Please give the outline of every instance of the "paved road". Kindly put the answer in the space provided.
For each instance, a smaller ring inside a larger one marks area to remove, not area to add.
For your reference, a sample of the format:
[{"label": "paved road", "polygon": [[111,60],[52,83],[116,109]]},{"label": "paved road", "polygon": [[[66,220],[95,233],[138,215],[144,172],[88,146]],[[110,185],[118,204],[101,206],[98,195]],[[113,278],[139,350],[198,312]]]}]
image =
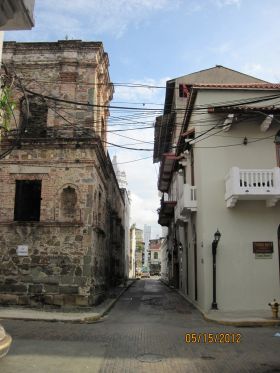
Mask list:
[{"label": "paved road", "polygon": [[[190,372],[252,372],[256,373],[267,372],[280,372],[280,338],[274,336],[275,332],[280,332],[279,328],[240,328],[217,325],[205,321],[197,311],[177,294],[157,280],[151,279],[142,279],[134,284],[122,297],[104,320],[98,323],[86,325],[42,322],[4,321],[2,323],[8,332],[13,336],[14,341],[10,354],[0,361],[0,373],[61,373],[98,372],[102,373],[159,372],[165,373]],[[235,338],[235,342],[240,338],[235,333],[241,334],[241,340],[237,343],[221,343],[224,337],[222,333],[228,333],[226,340]],[[185,333],[197,333],[189,335],[190,339],[200,338],[200,343],[185,343]],[[203,343],[208,342],[216,339],[216,343]]]}]

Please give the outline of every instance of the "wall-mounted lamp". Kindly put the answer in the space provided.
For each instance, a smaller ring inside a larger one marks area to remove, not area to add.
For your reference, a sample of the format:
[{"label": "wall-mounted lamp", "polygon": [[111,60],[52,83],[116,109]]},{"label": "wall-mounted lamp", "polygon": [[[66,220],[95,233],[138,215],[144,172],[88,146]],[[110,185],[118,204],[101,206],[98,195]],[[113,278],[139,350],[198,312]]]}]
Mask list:
[{"label": "wall-mounted lamp", "polygon": [[218,244],[221,237],[221,234],[218,229],[217,230],[214,234],[214,239],[212,242],[212,246],[213,264],[213,296],[212,307],[210,308],[217,310],[218,308],[216,300],[216,256]]}]

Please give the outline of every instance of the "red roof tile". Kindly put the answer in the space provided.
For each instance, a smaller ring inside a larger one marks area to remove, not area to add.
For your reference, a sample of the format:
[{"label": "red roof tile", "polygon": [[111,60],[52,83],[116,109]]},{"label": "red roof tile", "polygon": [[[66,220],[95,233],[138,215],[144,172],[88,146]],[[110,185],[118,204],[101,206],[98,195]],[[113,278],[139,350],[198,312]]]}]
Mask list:
[{"label": "red roof tile", "polygon": [[264,89],[273,89],[280,90],[280,84],[276,83],[251,83],[249,84],[195,84],[191,87],[196,88],[219,88],[223,89],[232,88],[237,88]]}]

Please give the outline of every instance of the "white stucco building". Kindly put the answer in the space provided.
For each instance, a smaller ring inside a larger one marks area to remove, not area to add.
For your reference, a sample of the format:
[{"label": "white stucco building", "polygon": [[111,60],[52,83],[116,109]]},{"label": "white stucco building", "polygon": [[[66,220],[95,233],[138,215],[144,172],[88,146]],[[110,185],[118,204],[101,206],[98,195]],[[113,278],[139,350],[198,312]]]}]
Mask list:
[{"label": "white stucco building", "polygon": [[136,228],[133,224],[130,230],[130,253],[129,272],[129,278],[135,278],[136,261],[135,257],[136,251]]},{"label": "white stucco building", "polygon": [[125,246],[124,255],[125,275],[126,277],[130,277],[130,221],[130,212],[131,204],[130,193],[127,188],[128,185],[125,171],[121,171],[118,166],[117,158],[116,154],[113,158],[112,163],[115,174],[122,194],[124,199],[125,204],[124,215],[124,225],[125,233],[124,231],[125,237],[124,236]]},{"label": "white stucco building", "polygon": [[279,171],[280,127],[280,85],[268,83],[241,73],[220,66],[168,81],[167,86],[164,115],[158,118],[155,130],[155,142],[154,161],[161,161],[158,186],[163,195],[159,212],[159,223],[169,228],[166,255],[168,261],[169,281],[180,290],[194,304],[203,311],[207,311],[213,307],[213,266],[212,243],[218,228],[222,235],[217,247],[216,266],[216,300],[219,310],[225,311],[240,310],[266,310],[270,301],[274,298],[279,298],[279,278],[280,202],[280,175]]}]

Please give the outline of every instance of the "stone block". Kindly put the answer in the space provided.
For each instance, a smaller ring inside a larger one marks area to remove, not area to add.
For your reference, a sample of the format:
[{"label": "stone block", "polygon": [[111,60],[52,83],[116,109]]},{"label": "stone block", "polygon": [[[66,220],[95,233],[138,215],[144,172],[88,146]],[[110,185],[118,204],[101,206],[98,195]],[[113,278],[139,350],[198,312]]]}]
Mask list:
[{"label": "stone block", "polygon": [[0,294],[0,304],[5,305],[13,305],[18,304],[18,300],[19,296],[18,295],[10,294]]},{"label": "stone block", "polygon": [[59,291],[59,286],[54,284],[45,284],[44,287],[45,292],[48,293],[58,293]]},{"label": "stone block", "polygon": [[73,276],[65,276],[65,275],[61,277],[61,279],[60,283],[63,285],[69,285],[73,284]]},{"label": "stone block", "polygon": [[30,295],[30,306],[33,307],[31,306],[37,307],[41,307],[41,306],[43,303],[43,299],[44,295],[42,294],[33,294],[35,295]]},{"label": "stone block", "polygon": [[67,306],[75,306],[76,304],[76,295],[70,295],[68,294],[63,296],[64,300],[64,305]]},{"label": "stone block", "polygon": [[89,301],[88,296],[78,295],[76,297],[76,305],[79,306],[87,306],[89,305]]},{"label": "stone block", "polygon": [[79,276],[80,277],[75,277],[74,279],[74,283],[79,286],[82,287],[86,286],[87,282],[88,282],[88,278],[87,277],[83,277]]},{"label": "stone block", "polygon": [[59,293],[62,294],[78,294],[78,286],[66,285],[68,286],[64,285],[66,286],[61,285],[60,287],[59,285]]},{"label": "stone block", "polygon": [[62,295],[53,295],[53,304],[59,306],[63,306],[64,302],[64,296]]},{"label": "stone block", "polygon": [[19,293],[26,293],[27,291],[27,285],[25,284],[13,284],[9,286],[11,287],[10,291],[12,292]]},{"label": "stone block", "polygon": [[46,276],[46,278],[42,279],[41,283],[44,284],[53,284],[58,285],[60,281],[60,280],[59,276]]},{"label": "stone block", "polygon": [[54,296],[52,295],[44,295],[43,298],[44,305],[45,304],[51,305],[54,304]]},{"label": "stone block", "polygon": [[30,304],[30,300],[29,296],[25,295],[20,295],[18,298],[18,305],[28,305]]},{"label": "stone block", "polygon": [[27,286],[24,284],[3,284],[3,282],[0,286],[0,292],[5,293],[26,293],[27,291]]},{"label": "stone block", "polygon": [[18,281],[14,278],[6,278],[5,280],[5,284],[14,284]]},{"label": "stone block", "polygon": [[38,284],[32,284],[34,285],[29,285],[28,292],[34,294],[38,294],[42,293],[43,289],[43,286]]}]

